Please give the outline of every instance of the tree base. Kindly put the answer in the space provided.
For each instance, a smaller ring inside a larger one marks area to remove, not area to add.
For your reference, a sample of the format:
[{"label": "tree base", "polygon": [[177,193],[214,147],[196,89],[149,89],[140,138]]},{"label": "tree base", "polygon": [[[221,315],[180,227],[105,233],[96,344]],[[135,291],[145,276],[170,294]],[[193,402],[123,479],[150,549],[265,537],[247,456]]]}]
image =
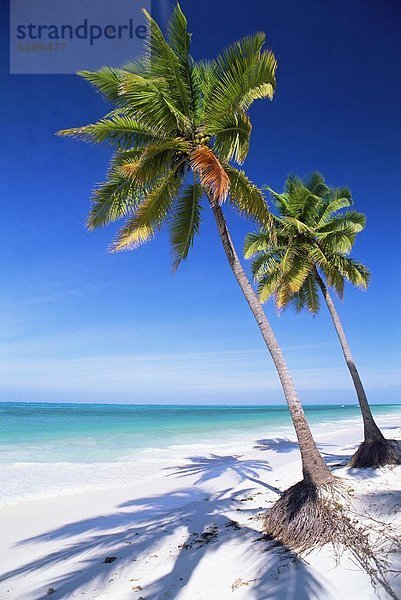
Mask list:
[{"label": "tree base", "polygon": [[332,541],[338,527],[339,517],[339,512],[333,499],[333,494],[337,483],[330,483],[318,486],[308,481],[304,480],[286,490],[269,511],[265,519],[265,531],[269,538],[275,540],[294,551],[303,552],[310,550],[317,546],[322,546]]},{"label": "tree base", "polygon": [[373,441],[364,441],[360,446],[347,465],[353,468],[376,468],[393,465],[401,465],[401,442],[397,440],[390,440],[382,438],[384,439]]},{"label": "tree base", "polygon": [[[379,526],[376,536],[382,543],[377,546],[369,540],[375,524],[360,524],[360,516],[352,511],[352,502],[340,480],[336,479],[331,482],[319,485],[304,480],[287,489],[269,511],[265,519],[265,531],[269,540],[277,542],[285,549],[300,554],[305,554],[315,549],[331,543],[336,560],[340,560],[344,551],[350,553],[352,559],[368,574],[375,589],[384,588],[392,600],[401,600],[392,588],[388,578],[388,569],[389,565],[388,554],[392,551],[390,539],[390,550],[384,551],[382,545],[385,529]],[[399,539],[396,545],[399,549]]]}]

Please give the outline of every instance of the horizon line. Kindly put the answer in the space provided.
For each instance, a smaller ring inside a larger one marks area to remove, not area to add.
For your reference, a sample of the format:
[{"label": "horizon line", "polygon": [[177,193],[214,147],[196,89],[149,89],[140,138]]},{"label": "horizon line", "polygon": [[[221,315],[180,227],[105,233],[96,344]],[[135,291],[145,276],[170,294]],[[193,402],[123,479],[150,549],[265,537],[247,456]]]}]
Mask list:
[{"label": "horizon line", "polygon": [[[278,408],[284,408],[288,409],[288,405],[284,402],[279,404],[252,404],[208,403],[156,403],[106,402],[89,402],[85,401],[71,402],[65,402],[47,400],[39,401],[15,400],[0,400],[0,404],[22,404],[37,405],[50,404],[63,405],[114,406],[126,406],[149,407],[187,407],[196,408],[201,407],[216,408],[220,407],[243,408],[267,408],[271,407]],[[323,406],[346,407],[350,406],[359,407],[358,402],[326,403],[319,403],[302,403],[303,407]],[[401,406],[401,402],[387,402],[379,403],[368,403],[372,406]]]}]

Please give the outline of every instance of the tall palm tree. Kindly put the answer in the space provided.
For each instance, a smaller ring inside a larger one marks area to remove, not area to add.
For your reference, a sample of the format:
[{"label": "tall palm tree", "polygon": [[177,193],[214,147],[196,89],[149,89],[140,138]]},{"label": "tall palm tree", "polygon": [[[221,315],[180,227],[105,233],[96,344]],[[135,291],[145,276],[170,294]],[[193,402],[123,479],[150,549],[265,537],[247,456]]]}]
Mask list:
[{"label": "tall palm tree", "polygon": [[375,422],[339,316],[329,290],[330,286],[342,299],[345,281],[366,289],[370,275],[366,267],[349,256],[356,236],[365,226],[365,215],[348,208],[353,204],[349,188],[329,188],[320,173],[314,173],[304,181],[294,176],[287,178],[284,194],[278,194],[270,190],[277,212],[273,227],[248,235],[245,244],[245,257],[256,256],[253,263],[253,273],[258,282],[259,296],[262,302],[273,296],[279,310],[292,303],[298,312],[305,308],[314,315],[320,310],[319,289],[327,305],[355,388],[363,419],[364,429],[364,440],[351,460],[350,465],[356,467],[378,467],[387,464],[401,464],[401,452],[398,444],[392,440],[386,440]]},{"label": "tall palm tree", "polygon": [[212,210],[228,262],[253,314],[276,367],[291,414],[301,451],[304,481],[311,486],[331,483],[334,478],[317,449],[288,369],[278,343],[257,296],[242,267],[228,230],[222,208],[225,201],[243,215],[269,228],[271,218],[262,194],[233,163],[242,164],[248,152],[251,126],[248,110],[254,100],[274,97],[276,62],[273,52],[263,49],[265,34],[259,33],[241,39],[212,61],[195,62],[189,54],[190,40],[185,17],[178,4],[172,15],[166,39],[154,20],[145,11],[150,31],[145,56],[121,69],[105,67],[97,71],[79,73],[115,106],[102,120],[82,127],[60,131],[59,135],[72,137],[91,142],[109,142],[116,148],[106,181],[95,190],[88,220],[89,230],[122,218],[126,219],[111,247],[113,252],[133,249],[152,239],[164,224],[169,223],[175,270],[186,257],[201,226],[202,196],[206,195],[208,207]]}]

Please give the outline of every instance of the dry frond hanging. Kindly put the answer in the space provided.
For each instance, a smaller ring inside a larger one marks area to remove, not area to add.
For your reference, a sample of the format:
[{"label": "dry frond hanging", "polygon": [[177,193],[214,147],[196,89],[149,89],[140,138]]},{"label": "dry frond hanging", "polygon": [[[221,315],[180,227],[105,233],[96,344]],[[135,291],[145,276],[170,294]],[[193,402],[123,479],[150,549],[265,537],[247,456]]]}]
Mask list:
[{"label": "dry frond hanging", "polygon": [[198,173],[202,184],[205,188],[210,190],[215,200],[221,203],[227,198],[230,183],[227,173],[222,165],[211,149],[206,146],[199,146],[191,153],[190,162],[192,169]]}]

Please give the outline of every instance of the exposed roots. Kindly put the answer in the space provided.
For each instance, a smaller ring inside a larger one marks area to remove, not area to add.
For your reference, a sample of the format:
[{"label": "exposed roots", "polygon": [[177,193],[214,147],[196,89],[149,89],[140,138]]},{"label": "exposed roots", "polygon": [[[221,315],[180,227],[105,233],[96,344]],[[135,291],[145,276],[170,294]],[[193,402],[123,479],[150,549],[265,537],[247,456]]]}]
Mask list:
[{"label": "exposed roots", "polygon": [[401,443],[397,440],[390,440],[382,438],[382,440],[372,441],[364,441],[360,446],[349,462],[349,466],[353,468],[376,468],[393,465],[401,465]]},{"label": "exposed roots", "polygon": [[323,546],[333,538],[333,530],[336,526],[337,518],[329,503],[325,499],[330,493],[333,488],[333,483],[319,487],[304,480],[287,489],[269,511],[265,520],[265,530],[268,535],[286,546],[298,552],[303,552],[311,549],[318,545]]},{"label": "exposed roots", "polygon": [[336,559],[339,561],[343,553],[348,551],[352,560],[368,574],[375,588],[383,587],[388,595],[395,600],[399,600],[387,577],[391,573],[389,556],[395,549],[399,550],[400,542],[392,533],[390,528],[384,523],[364,525],[359,519],[360,515],[350,509],[350,499],[346,493],[345,489],[340,481],[319,486],[304,480],[289,488],[270,509],[265,520],[265,531],[269,538],[278,542],[287,548],[301,555],[328,544],[332,545]]}]

